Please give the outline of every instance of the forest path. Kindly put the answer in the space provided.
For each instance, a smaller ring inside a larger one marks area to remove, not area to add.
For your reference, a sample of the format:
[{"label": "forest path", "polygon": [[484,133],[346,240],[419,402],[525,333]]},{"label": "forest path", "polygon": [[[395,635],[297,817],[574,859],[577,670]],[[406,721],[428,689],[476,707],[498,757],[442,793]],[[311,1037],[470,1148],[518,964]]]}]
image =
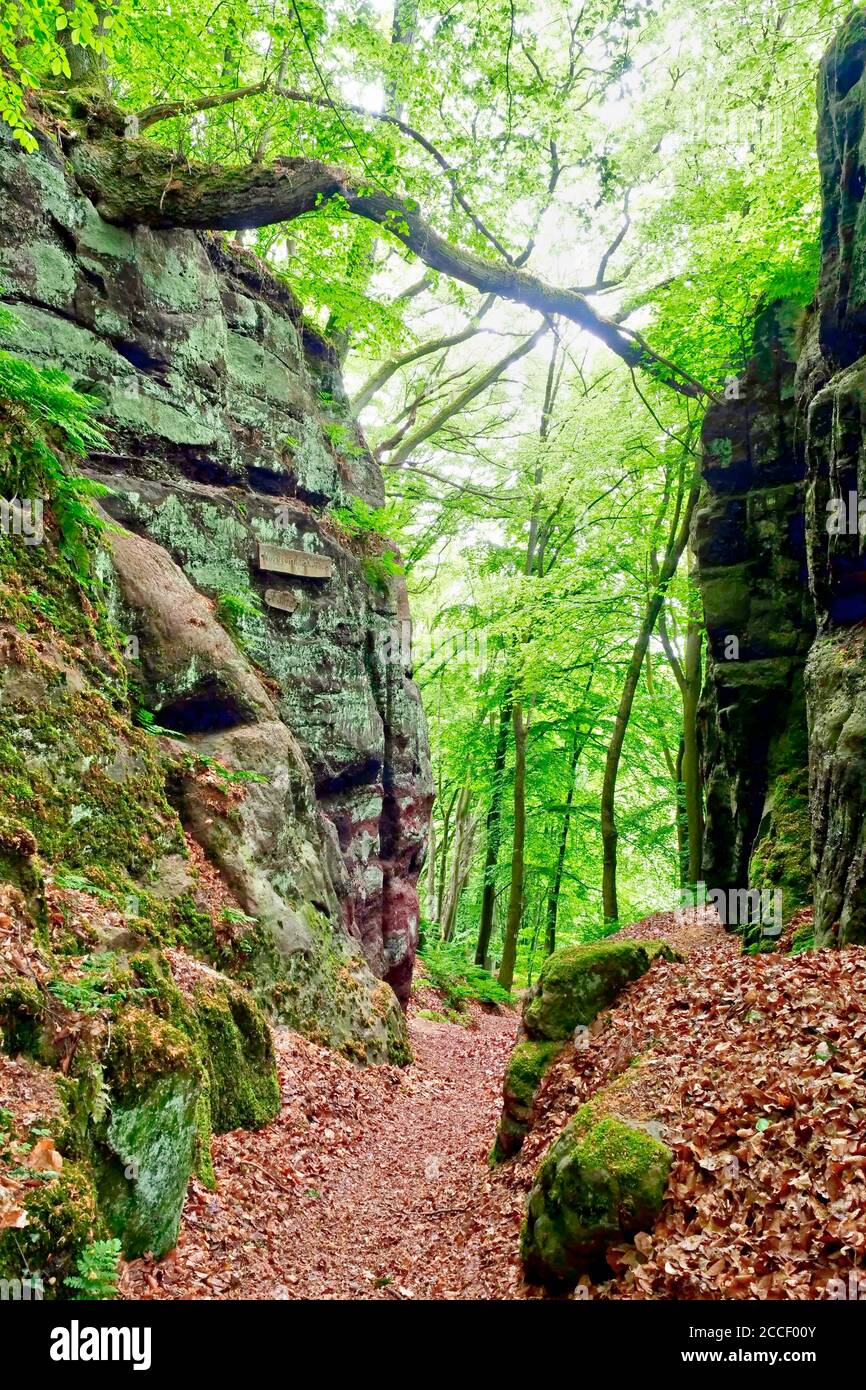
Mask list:
[{"label": "forest path", "polygon": [[517,1031],[518,1013],[488,1014],[473,1004],[470,1027],[416,1017],[409,1018],[416,1063],[408,1068],[360,1068],[284,1029],[275,1034],[283,1101],[280,1117],[257,1133],[238,1131],[214,1138],[215,1193],[192,1181],[176,1251],[159,1263],[138,1259],[124,1271],[122,1293],[134,1298],[317,1299],[501,1298],[514,1296],[519,1282],[517,1227],[519,1215],[491,1179],[487,1161],[501,1104],[502,1075]]}]

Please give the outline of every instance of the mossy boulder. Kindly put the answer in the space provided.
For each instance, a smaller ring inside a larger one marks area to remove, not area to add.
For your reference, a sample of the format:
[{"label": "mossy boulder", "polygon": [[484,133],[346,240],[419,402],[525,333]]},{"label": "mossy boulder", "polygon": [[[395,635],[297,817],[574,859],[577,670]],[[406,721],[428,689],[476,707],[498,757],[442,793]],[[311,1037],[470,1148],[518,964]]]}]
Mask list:
[{"label": "mossy boulder", "polygon": [[600,941],[568,947],[548,957],[524,1007],[523,1025],[530,1038],[538,1040],[563,1041],[570,1037],[579,1025],[589,1025],[601,1011],[609,1006],[624,987],[647,971],[653,959],[660,955],[667,959],[675,959],[675,952],[663,942],[644,942],[626,939]]},{"label": "mossy boulder", "polygon": [[159,1078],[129,1106],[114,1105],[104,1143],[111,1159],[100,1168],[99,1185],[101,1206],[114,1233],[120,1237],[127,1258],[150,1252],[159,1257],[176,1244],[188,1181],[192,1171],[199,1127],[200,1081],[194,1073],[179,1072]]},{"label": "mossy boulder", "polygon": [[516,1045],[510,1057],[503,1084],[503,1108],[491,1157],[491,1162],[500,1162],[510,1157],[519,1150],[531,1122],[535,1097],[544,1076],[555,1058],[564,1049],[561,1042],[524,1039]]},{"label": "mossy boulder", "polygon": [[672,1157],[671,1150],[635,1122],[607,1112],[597,1098],[582,1107],[553,1144],[540,1167],[530,1195],[521,1236],[521,1256],[528,1280],[552,1286],[570,1285],[602,1259],[608,1244],[652,1227],[663,1203]]},{"label": "mossy boulder", "polygon": [[131,1257],[150,1252],[159,1257],[175,1245],[187,1184],[194,1169],[202,1124],[208,1125],[208,1111],[203,1108],[209,1093],[208,1079],[195,1046],[182,1031],[147,1010],[134,1007],[126,1010],[117,1022],[105,1069],[112,1091],[111,1113],[96,1136],[94,1164],[101,1207],[113,1232],[122,1239],[124,1254]]}]

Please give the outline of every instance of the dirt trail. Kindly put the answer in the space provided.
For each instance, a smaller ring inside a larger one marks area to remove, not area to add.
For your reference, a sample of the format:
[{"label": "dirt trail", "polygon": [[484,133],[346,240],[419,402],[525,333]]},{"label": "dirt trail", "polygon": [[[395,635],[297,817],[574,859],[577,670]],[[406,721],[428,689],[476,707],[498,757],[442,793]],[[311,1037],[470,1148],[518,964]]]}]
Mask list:
[{"label": "dirt trail", "polygon": [[502,1075],[517,1028],[517,1014],[491,1015],[474,1008],[471,1028],[414,1017],[409,1022],[417,1061],[409,1069],[381,1068],[363,1070],[283,1029],[276,1036],[283,1100],[280,1118],[258,1133],[234,1132],[214,1140],[216,1193],[192,1182],[177,1250],[161,1263],[138,1259],[123,1272],[122,1288],[127,1297],[254,1299],[258,1298],[512,1298],[519,1283],[516,1220],[512,1205],[492,1182],[486,1162],[500,1108]]}]

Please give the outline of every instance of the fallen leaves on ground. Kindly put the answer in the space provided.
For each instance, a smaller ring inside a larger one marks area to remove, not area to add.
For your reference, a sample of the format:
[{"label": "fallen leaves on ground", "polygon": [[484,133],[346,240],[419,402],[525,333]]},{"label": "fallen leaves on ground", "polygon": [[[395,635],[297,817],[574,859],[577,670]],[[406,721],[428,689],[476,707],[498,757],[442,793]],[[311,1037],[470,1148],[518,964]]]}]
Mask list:
[{"label": "fallen leaves on ground", "polygon": [[[656,1227],[634,1243],[609,1250],[614,1280],[594,1290],[593,1297],[689,1299],[794,1299],[827,1297],[828,1281],[862,1265],[866,1233],[866,948],[788,954],[739,955],[736,940],[716,930],[694,938],[685,963],[656,962],[647,976],[629,986],[584,1050],[570,1053],[552,1068],[539,1099],[539,1120],[507,1178],[523,1198],[545,1149],[576,1107],[638,1056],[642,1059],[634,1095],[657,1119],[674,1158],[666,1203]],[[666,936],[682,948],[685,942],[671,913],[623,933],[636,936]]]},{"label": "fallen leaves on ground", "polygon": [[177,1249],[166,1261],[136,1260],[124,1270],[122,1289],[128,1298],[328,1299],[503,1298],[517,1285],[517,1229],[511,1216],[504,1230],[493,1207],[493,1179],[486,1162],[500,1108],[502,1076],[518,1025],[515,1013],[488,1014],[472,1005],[467,1027],[415,1018],[409,1021],[416,1061],[409,1069],[382,1067],[363,1069],[285,1029],[275,1033],[283,1101],[280,1117],[258,1133],[238,1131],[214,1138],[216,1193],[192,1181]]},{"label": "fallen leaves on ground", "polygon": [[410,1069],[361,1068],[282,1029],[276,1037],[284,1106],[278,1119],[258,1133],[234,1132],[214,1140],[217,1192],[192,1182],[177,1250],[165,1261],[136,1260],[123,1271],[123,1293],[142,1298],[493,1299],[542,1296],[521,1282],[517,1241],[527,1193],[542,1155],[580,1103],[641,1057],[630,1097],[656,1119],[675,1157],[666,1202],[656,1227],[608,1253],[612,1278],[589,1289],[593,1299],[825,1298],[828,1281],[863,1265],[866,1241],[866,949],[743,956],[711,913],[668,914],[625,929],[624,935],[668,939],[687,955],[683,962],[658,961],[591,1030],[587,1046],[568,1050],[549,1071],[538,1101],[536,1122],[516,1160],[495,1171],[486,1165],[500,1108],[502,1074],[516,1033],[517,1017],[473,1008],[470,1028],[414,1017],[409,1022],[417,1061]]}]

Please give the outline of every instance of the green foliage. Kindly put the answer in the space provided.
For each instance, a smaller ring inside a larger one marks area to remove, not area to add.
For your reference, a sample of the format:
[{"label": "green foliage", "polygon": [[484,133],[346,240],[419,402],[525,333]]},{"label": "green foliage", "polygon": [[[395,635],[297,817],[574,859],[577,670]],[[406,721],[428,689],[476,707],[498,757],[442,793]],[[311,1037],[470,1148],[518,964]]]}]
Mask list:
[{"label": "green foliage", "polygon": [[261,620],[261,604],[250,595],[244,595],[228,591],[221,591],[216,602],[216,615],[219,621],[241,645],[245,635],[245,625],[250,619]]},{"label": "green foliage", "polygon": [[94,1241],[87,1245],[76,1262],[76,1275],[66,1276],[65,1285],[74,1291],[73,1297],[78,1300],[95,1300],[106,1301],[113,1300],[117,1295],[118,1266],[121,1250],[121,1241],[116,1239]]},{"label": "green foliage", "polygon": [[463,948],[455,944],[427,939],[418,951],[431,986],[441,994],[450,1007],[459,1013],[470,1000],[484,1004],[511,1005],[513,1001],[510,994],[499,986],[494,977],[482,967],[467,962]]},{"label": "green foliage", "polygon": [[185,739],[186,735],[180,732],[158,724],[153,713],[139,706],[135,713],[136,724],[147,733],[156,736],[163,736],[178,739]]},{"label": "green foliage", "polygon": [[120,967],[118,957],[112,952],[101,952],[83,958],[80,963],[81,979],[54,978],[49,980],[47,988],[52,995],[73,1012],[85,1015],[94,1015],[106,1011],[114,1012],[123,1002],[134,1002],[144,994],[150,992],[137,985],[129,974]]},{"label": "green foliage", "polygon": [[390,579],[404,574],[403,568],[393,551],[386,550],[379,554],[372,554],[364,556],[362,560],[362,571],[367,584],[377,592],[386,595],[390,592]]},{"label": "green foliage", "polygon": [[[88,450],[105,446],[104,436],[92,417],[99,403],[73,389],[63,371],[38,368],[0,349],[0,463],[6,498],[48,499],[58,522],[60,548],[80,579],[87,580],[90,570],[90,551],[103,526],[90,505],[90,499],[108,491],[104,486],[73,474],[68,461],[70,456],[86,457]],[[9,311],[0,304],[0,334],[15,321]]]},{"label": "green foliage", "polygon": [[397,521],[394,507],[374,508],[360,498],[352,496],[344,507],[334,508],[331,514],[348,535],[357,537],[376,536],[386,539],[393,535]]}]

